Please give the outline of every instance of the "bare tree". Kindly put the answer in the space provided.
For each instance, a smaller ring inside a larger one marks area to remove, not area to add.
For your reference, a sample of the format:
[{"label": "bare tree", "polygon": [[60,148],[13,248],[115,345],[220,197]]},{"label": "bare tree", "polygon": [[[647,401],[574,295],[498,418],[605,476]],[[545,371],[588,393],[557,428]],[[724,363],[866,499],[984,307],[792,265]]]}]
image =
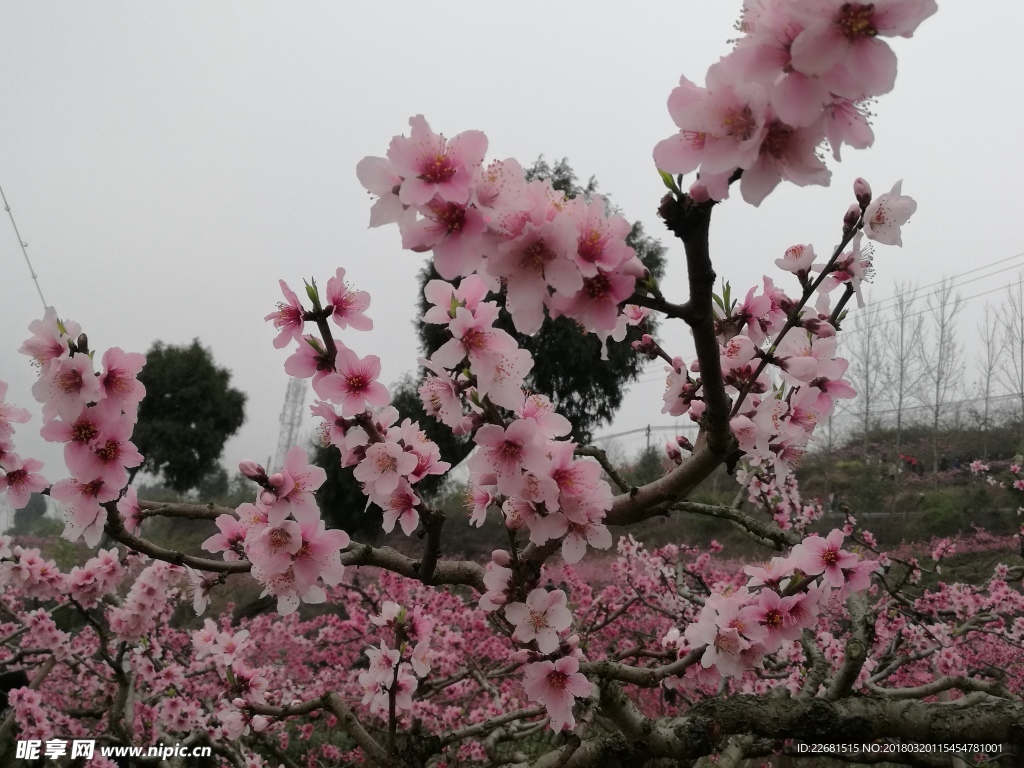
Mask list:
[{"label": "bare tree", "polygon": [[1006,337],[1002,332],[997,315],[986,302],[983,321],[977,325],[980,345],[976,358],[978,375],[977,388],[981,397],[980,421],[983,443],[983,458],[988,458],[988,442],[989,430],[992,424],[992,404],[993,394],[997,387],[1000,370],[1004,363],[1002,355],[1006,344]]},{"label": "bare tree", "polygon": [[860,422],[865,455],[868,451],[868,436],[872,426],[872,414],[876,412],[885,390],[886,378],[883,371],[884,363],[883,348],[886,330],[881,306],[870,303],[855,315],[853,326],[844,336],[845,345],[851,359],[849,377],[857,392],[860,411],[855,414]]},{"label": "bare tree", "polygon": [[906,283],[895,283],[892,303],[889,309],[890,319],[886,324],[882,347],[885,363],[882,370],[895,417],[895,452],[900,453],[904,423],[904,412],[923,376],[922,354],[924,317],[917,310],[917,287]]},{"label": "bare tree", "polygon": [[1019,412],[1022,443],[1024,440],[1024,272],[1018,274],[1017,280],[1008,286],[1007,297],[1003,319],[1003,342],[1008,353],[1004,355],[1002,368],[1000,372],[1002,380],[1009,392],[1017,396],[1020,410]]},{"label": "bare tree", "polygon": [[956,335],[956,319],[964,304],[959,293],[954,293],[953,281],[946,279],[932,292],[928,294],[926,302],[929,328],[929,341],[923,352],[924,374],[927,387],[921,390],[921,400],[929,407],[932,435],[933,472],[937,472],[939,461],[938,440],[943,408],[961,390],[964,370],[964,350]]}]

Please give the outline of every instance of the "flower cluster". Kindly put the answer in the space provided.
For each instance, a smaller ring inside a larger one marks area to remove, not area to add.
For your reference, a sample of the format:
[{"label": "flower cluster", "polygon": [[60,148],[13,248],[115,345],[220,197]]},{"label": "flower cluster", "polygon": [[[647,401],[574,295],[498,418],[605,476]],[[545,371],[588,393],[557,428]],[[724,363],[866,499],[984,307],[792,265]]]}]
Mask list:
[{"label": "flower cluster", "polygon": [[[283,469],[269,476],[262,467],[248,460],[240,465],[241,472],[259,484],[261,489],[255,502],[240,505],[234,515],[223,514],[217,518],[218,533],[207,539],[202,546],[209,552],[223,552],[225,560],[237,560],[243,554],[252,564],[252,574],[264,587],[264,593],[278,597],[278,612],[291,613],[301,602],[318,603],[327,599],[321,583],[331,586],[339,583],[344,573],[339,551],[349,545],[349,537],[344,531],[326,528],[312,493],[326,480],[326,473],[322,468],[310,465],[302,447],[293,447],[286,456]],[[215,582],[195,573],[196,608],[199,614],[205,606],[205,596]]]},{"label": "flower cluster", "polygon": [[[783,180],[799,185],[828,185],[831,174],[817,153],[820,145],[827,141],[837,162],[843,143],[858,149],[872,145],[874,137],[865,107],[869,100],[893,90],[897,68],[895,54],[881,37],[911,37],[920,23],[938,10],[934,0],[885,0],[873,3],[852,3],[841,0],[746,0],[740,28],[742,33],[733,50],[708,69],[703,88],[684,77],[668,99],[668,110],[680,133],[657,144],[653,159],[661,171],[683,175],[699,170],[699,178],[689,190],[696,199],[725,200],[734,176],[741,174],[740,188],[744,200],[757,206]],[[883,219],[892,215],[882,202],[876,211]]]},{"label": "flower cluster", "polygon": [[[603,197],[568,199],[545,180],[526,181],[521,165],[512,158],[484,164],[488,141],[481,131],[466,131],[450,139],[434,132],[421,114],[410,119],[410,136],[394,136],[385,157],[366,157],[357,165],[357,174],[364,187],[377,198],[371,210],[370,227],[396,223],[402,235],[402,247],[417,252],[432,251],[434,264],[441,277],[450,282],[476,273],[482,280],[471,289],[475,295],[482,285],[496,292],[501,283],[507,292],[507,308],[519,333],[532,334],[541,328],[546,307],[551,316],[567,315],[603,339],[613,336],[620,341],[633,318],[618,309],[632,294],[637,280],[647,272],[625,240],[631,229],[624,217],[609,214]],[[461,324],[467,320],[452,317]]]},{"label": "flower cluster", "polygon": [[[102,504],[118,499],[129,478],[128,469],[139,466],[144,459],[130,440],[137,418],[138,406],[146,391],[136,377],[146,362],[143,355],[110,348],[102,356],[102,371],[96,371],[84,336],[76,323],[59,320],[53,308],[47,308],[43,319],[35,321],[28,328],[34,334],[25,341],[20,351],[32,358],[39,370],[39,378],[33,386],[33,395],[43,406],[44,424],[40,433],[47,441],[64,443],[64,459],[72,476],[53,485],[50,491],[52,497],[66,505],[65,537],[73,541],[82,536],[91,548],[98,544],[106,518]],[[32,473],[42,465],[31,459],[23,462],[15,455],[9,453],[10,459],[0,459],[7,473],[2,480],[16,506],[24,506],[30,492],[43,490],[48,483]],[[0,420],[0,440],[4,433],[4,422]]]},{"label": "flower cluster", "polygon": [[44,466],[38,460],[32,459],[23,460],[19,455],[13,452],[12,436],[15,430],[13,424],[27,422],[30,418],[29,412],[5,401],[8,386],[6,382],[0,381],[0,472],[0,491],[6,490],[10,502],[15,509],[20,509],[27,505],[31,493],[40,491],[47,487],[49,483],[37,472]]},{"label": "flower cluster", "polygon": [[686,627],[682,635],[687,643],[678,645],[681,652],[704,647],[700,664],[705,668],[713,667],[723,676],[735,676],[759,663],[763,656],[779,651],[784,641],[797,641],[803,630],[817,626],[819,612],[832,600],[841,601],[850,593],[867,589],[870,585],[870,574],[877,569],[877,562],[861,560],[857,555],[841,549],[844,538],[842,531],[834,530],[825,538],[815,535],[806,538],[785,558],[777,557],[763,566],[745,566],[744,571],[750,578],[742,588],[711,595],[705,603],[698,620]]},{"label": "flower cluster", "polygon": [[[384,601],[380,615],[370,616],[370,622],[377,626],[394,630],[396,648],[389,648],[385,639],[381,641],[379,647],[368,647],[365,652],[368,660],[368,669],[358,675],[358,682],[363,692],[363,703],[374,713],[388,712],[393,698],[396,712],[412,710],[412,695],[417,687],[417,677],[425,677],[431,671],[429,637],[434,623],[425,617],[420,605],[409,611],[392,601]],[[410,646],[407,641],[417,642],[409,653]]]}]

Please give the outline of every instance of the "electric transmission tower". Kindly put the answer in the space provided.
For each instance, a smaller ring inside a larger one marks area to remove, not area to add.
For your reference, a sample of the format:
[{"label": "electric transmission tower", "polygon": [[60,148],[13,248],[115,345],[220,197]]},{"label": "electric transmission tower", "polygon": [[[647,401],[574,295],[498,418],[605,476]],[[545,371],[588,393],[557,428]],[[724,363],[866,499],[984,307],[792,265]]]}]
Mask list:
[{"label": "electric transmission tower", "polygon": [[278,471],[282,468],[286,454],[297,442],[303,417],[303,409],[305,402],[307,383],[305,379],[295,378],[290,378],[280,418],[280,429],[276,453],[268,472]]}]

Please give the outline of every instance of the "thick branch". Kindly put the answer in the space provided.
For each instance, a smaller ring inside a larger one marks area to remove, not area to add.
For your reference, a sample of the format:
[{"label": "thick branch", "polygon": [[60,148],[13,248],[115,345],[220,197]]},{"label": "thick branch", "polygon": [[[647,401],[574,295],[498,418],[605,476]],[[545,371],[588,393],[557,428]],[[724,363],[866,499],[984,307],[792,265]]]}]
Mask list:
[{"label": "thick branch", "polygon": [[331,710],[338,719],[341,726],[370,759],[378,765],[387,767],[395,765],[395,761],[377,741],[366,730],[352,711],[337,693],[329,693],[323,697],[324,704]]},{"label": "thick branch", "polygon": [[773,522],[762,521],[744,513],[732,506],[703,504],[683,501],[674,504],[672,508],[682,511],[729,520],[737,524],[747,531],[782,548],[794,546],[801,542],[801,537],[793,531],[785,531]]},{"label": "thick branch", "polygon": [[731,403],[726,393],[721,369],[720,348],[714,324],[713,291],[716,277],[710,257],[709,232],[713,202],[696,203],[688,194],[678,198],[670,194],[663,199],[659,212],[668,227],[683,243],[686,253],[689,288],[689,299],[680,309],[682,317],[691,329],[699,363],[705,407],[704,422],[708,444],[715,455],[722,459],[733,450],[734,441],[729,425]]},{"label": "thick branch", "polygon": [[188,566],[203,571],[223,573],[243,573],[251,570],[251,563],[244,560],[232,562],[212,560],[188,555],[161,547],[147,540],[129,533],[125,528],[119,513],[112,502],[105,505],[107,512],[105,531],[110,537],[132,549],[154,558],[180,566]]},{"label": "thick branch", "polygon": [[634,524],[666,510],[655,508],[665,502],[675,501],[686,496],[710,475],[722,463],[722,457],[714,452],[707,441],[698,445],[688,459],[658,480],[615,497],[612,506],[604,522],[610,525],[627,525]]},{"label": "thick branch", "polygon": [[[638,720],[639,734],[621,732],[585,740],[567,763],[568,768],[619,766],[627,768],[658,758],[689,760],[719,751],[728,736],[752,736],[778,740],[792,739],[805,743],[862,743],[886,738],[921,744],[976,742],[1015,744],[1024,738],[1024,703],[997,700],[980,693],[985,699],[947,703],[927,703],[917,700],[884,700],[855,696],[831,703],[819,698],[800,700],[782,696],[770,697],[743,695],[712,699],[695,706],[685,716],[655,720],[646,725]],[[549,768],[555,759],[551,752],[532,763],[532,768]]]},{"label": "thick branch", "polygon": [[[348,565],[380,567],[413,579],[420,580],[421,561],[410,558],[389,547],[376,548],[363,544],[353,543],[352,548],[341,556],[342,563]],[[486,591],[483,582],[483,567],[470,561],[438,560],[433,570],[431,584],[460,584],[473,587],[482,592]]]},{"label": "thick branch", "polygon": [[690,651],[682,657],[668,664],[656,667],[646,668],[639,668],[607,660],[595,662],[585,662],[580,665],[580,670],[584,675],[633,684],[642,687],[652,687],[669,677],[682,674],[686,668],[697,662],[702,656],[707,646],[701,646]]},{"label": "thick branch", "polygon": [[234,516],[236,512],[233,508],[217,505],[212,503],[204,504],[169,503],[140,500],[138,505],[142,511],[142,518],[157,516],[171,517],[189,519],[204,519],[215,520],[222,515],[226,514]]}]

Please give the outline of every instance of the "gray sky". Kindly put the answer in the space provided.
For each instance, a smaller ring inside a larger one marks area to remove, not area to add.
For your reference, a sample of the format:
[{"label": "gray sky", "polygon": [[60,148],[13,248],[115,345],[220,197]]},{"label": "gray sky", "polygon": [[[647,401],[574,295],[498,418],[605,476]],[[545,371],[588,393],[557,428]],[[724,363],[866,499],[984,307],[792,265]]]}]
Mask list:
[{"label": "gray sky", "polygon": [[[420,112],[446,136],[478,128],[490,138],[489,158],[567,157],[583,179],[593,173],[626,215],[660,237],[663,230],[654,213],[662,188],[651,159],[653,144],[675,132],[664,103],[681,74],[701,83],[706,67],[727,51],[738,1],[632,3],[589,2],[445,3],[7,3],[0,10],[0,178],[47,298],[61,316],[81,322],[93,346],[144,352],[156,338],[177,345],[199,337],[249,397],[246,426],[226,447],[229,468],[246,456],[262,461],[274,451],[287,379],[272,328],[261,320],[279,299],[278,278],[299,289],[305,276],[322,283],[342,265],[352,283],[371,292],[375,332],[344,337],[359,354],[378,354],[388,383],[416,365],[412,313],[419,256],[401,250],[397,229],[368,230],[369,202],[353,168],[364,155],[383,155],[392,135],[408,132],[407,118]],[[772,264],[791,243],[810,242],[823,254],[836,239],[855,176],[866,177],[878,194],[899,180],[920,205],[899,248],[878,247],[875,297],[888,296],[894,279],[925,283],[1024,251],[1019,225],[1024,156],[1019,145],[1024,112],[1018,92],[1024,68],[1024,4],[1010,0],[946,3],[910,40],[896,40],[900,69],[895,90],[875,104],[876,146],[866,151],[845,150],[829,188],[780,186],[757,210],[734,198],[716,210],[712,239],[716,267],[741,294],[764,274],[784,278]],[[0,219],[0,378],[11,383],[8,398],[35,413],[16,435],[18,452],[45,460],[48,480],[60,480],[60,449],[38,438],[39,413],[29,391],[35,371],[16,351],[43,310],[8,222]],[[673,421],[660,413],[662,386],[647,375],[609,432]],[[681,247],[670,242],[670,270],[663,289],[670,298],[686,290]],[[1003,286],[1017,274],[1011,270],[963,287],[964,297]],[[996,293],[968,301],[963,338],[972,348],[975,317]],[[666,348],[688,356],[685,328],[664,325]]]}]

